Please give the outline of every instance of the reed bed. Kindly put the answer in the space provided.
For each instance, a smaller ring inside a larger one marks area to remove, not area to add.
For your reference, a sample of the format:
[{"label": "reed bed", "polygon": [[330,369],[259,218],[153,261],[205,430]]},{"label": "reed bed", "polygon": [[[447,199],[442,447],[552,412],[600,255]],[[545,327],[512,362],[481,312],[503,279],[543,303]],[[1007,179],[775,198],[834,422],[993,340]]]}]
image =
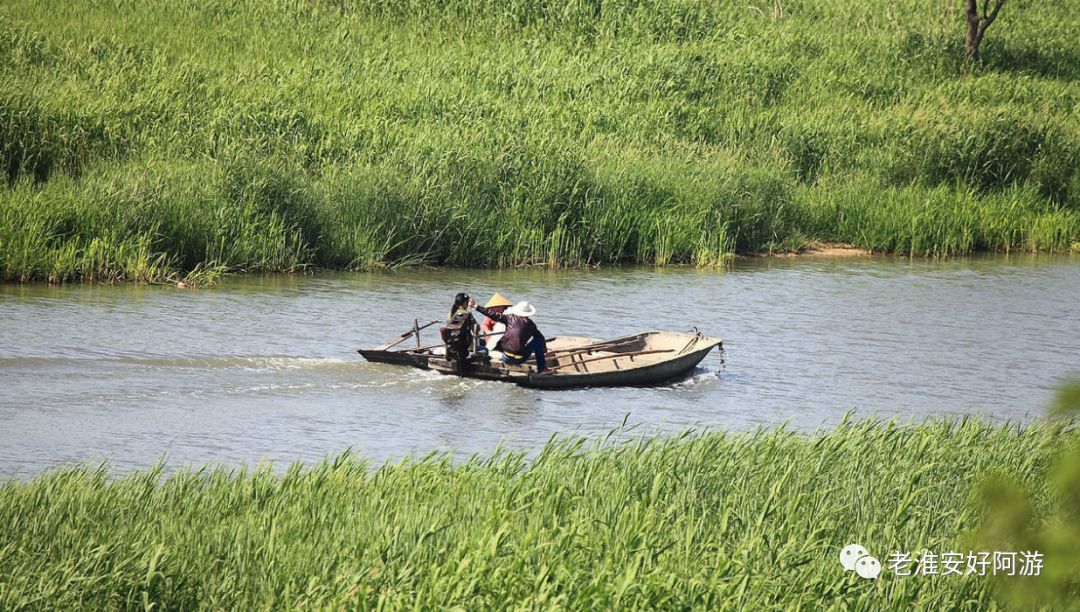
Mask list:
[{"label": "reed bed", "polygon": [[1058,502],[1048,469],[1057,453],[1080,442],[1076,431],[1063,425],[994,425],[969,419],[909,425],[849,421],[813,436],[778,429],[745,434],[691,433],[674,437],[635,437],[619,432],[605,440],[555,439],[532,457],[504,451],[458,463],[438,454],[372,469],[349,453],[308,468],[293,464],[286,471],[207,468],[166,473],[162,467],[115,477],[104,469],[57,469],[28,481],[0,483],[0,607],[242,609],[375,607],[550,608],[860,609],[987,608],[996,602],[995,581],[981,576],[901,577],[887,573],[873,582],[842,571],[837,551],[856,541],[883,559],[891,551],[979,549],[980,483],[997,477],[1025,484],[1032,493],[1032,511],[1041,518]]},{"label": "reed bed", "polygon": [[734,253],[798,249],[812,242],[843,242],[877,251],[944,256],[982,250],[1067,251],[1080,241],[1080,52],[1069,8],[1057,2],[1010,8],[984,42],[985,65],[970,66],[961,61],[962,17],[951,3],[906,0],[871,6],[849,0],[721,3],[668,0],[375,1],[345,0],[71,2],[11,0],[0,12],[0,152],[0,278],[12,280],[160,280],[195,270],[294,270],[302,267],[363,268],[420,263],[465,266],[569,266],[638,263],[717,265]]}]

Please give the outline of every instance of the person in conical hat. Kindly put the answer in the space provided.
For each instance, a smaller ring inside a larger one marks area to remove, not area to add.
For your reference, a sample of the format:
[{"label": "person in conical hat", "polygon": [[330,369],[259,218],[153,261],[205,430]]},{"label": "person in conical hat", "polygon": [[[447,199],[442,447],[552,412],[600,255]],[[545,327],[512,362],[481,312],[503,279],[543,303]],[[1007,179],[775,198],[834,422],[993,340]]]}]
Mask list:
[{"label": "person in conical hat", "polygon": [[482,314],[506,326],[505,332],[495,348],[503,353],[502,362],[512,364],[524,364],[530,357],[535,356],[538,373],[548,373],[546,366],[546,339],[530,317],[536,313],[536,309],[526,301],[521,301],[502,312],[476,305],[475,300],[470,300],[469,307],[475,308]]},{"label": "person in conical hat", "polygon": [[[485,316],[481,326],[487,346],[494,347],[501,338],[506,326],[489,317]],[[513,302],[497,292],[488,300],[484,307],[498,313],[504,313],[509,307],[513,306]]]},{"label": "person in conical hat", "polygon": [[485,305],[485,308],[491,309],[500,308],[499,312],[502,312],[504,309],[514,305],[514,303],[500,293],[495,292]]}]

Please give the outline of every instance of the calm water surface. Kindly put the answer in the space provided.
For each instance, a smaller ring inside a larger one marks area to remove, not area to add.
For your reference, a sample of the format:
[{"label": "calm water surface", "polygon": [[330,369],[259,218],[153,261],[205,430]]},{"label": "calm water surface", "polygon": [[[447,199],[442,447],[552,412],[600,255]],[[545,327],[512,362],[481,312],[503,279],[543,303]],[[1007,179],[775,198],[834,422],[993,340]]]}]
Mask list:
[{"label": "calm water surface", "polygon": [[[150,465],[165,452],[171,465],[313,462],[349,448],[376,463],[440,449],[463,456],[504,445],[533,450],[554,434],[605,434],[627,418],[642,430],[681,430],[692,427],[733,430],[785,423],[807,431],[837,423],[847,413],[918,420],[931,415],[977,414],[1000,420],[1029,420],[1041,414],[1055,385],[1080,370],[1080,258],[1042,256],[925,261],[869,258],[746,260],[725,271],[620,269],[584,272],[510,271],[425,271],[229,279],[215,289],[195,291],[133,286],[0,286],[0,476],[28,476],[52,466],[107,461],[118,471]],[[725,341],[725,354],[714,353],[686,380],[658,388],[538,391],[361,361],[354,348],[378,344],[411,326],[413,316],[427,321],[445,314],[454,293],[463,289],[485,299],[494,290],[536,304],[538,325],[546,334],[609,337],[647,329],[689,330],[694,326]]]}]

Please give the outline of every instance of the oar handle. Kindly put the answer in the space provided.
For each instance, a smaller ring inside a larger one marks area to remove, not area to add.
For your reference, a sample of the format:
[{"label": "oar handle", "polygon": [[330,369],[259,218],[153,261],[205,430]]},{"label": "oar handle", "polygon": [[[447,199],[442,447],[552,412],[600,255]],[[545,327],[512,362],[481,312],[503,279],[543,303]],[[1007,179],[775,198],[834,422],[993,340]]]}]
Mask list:
[{"label": "oar handle", "polygon": [[583,364],[595,361],[609,359],[616,359],[626,357],[631,357],[650,354],[674,352],[674,349],[661,349],[657,350],[651,350],[622,353],[618,353],[586,359],[579,361],[574,361],[549,368],[552,370],[556,370],[564,368]]},{"label": "oar handle", "polygon": [[375,350],[386,350],[402,342],[410,337],[414,334],[418,334],[419,330],[424,329],[441,321],[437,319],[421,326],[417,326],[410,330],[376,348]]}]

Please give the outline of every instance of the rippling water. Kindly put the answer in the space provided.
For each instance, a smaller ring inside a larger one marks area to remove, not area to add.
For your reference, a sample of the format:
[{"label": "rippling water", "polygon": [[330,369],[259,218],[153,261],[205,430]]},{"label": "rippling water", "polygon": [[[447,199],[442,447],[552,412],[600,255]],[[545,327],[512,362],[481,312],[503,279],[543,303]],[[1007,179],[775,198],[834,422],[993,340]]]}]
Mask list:
[{"label": "rippling water", "polygon": [[[425,271],[229,279],[218,288],[196,291],[130,286],[0,286],[0,475],[30,475],[52,466],[106,460],[117,469],[147,466],[166,453],[170,465],[311,461],[348,449],[377,463],[440,449],[466,455],[504,445],[528,450],[557,433],[605,434],[625,419],[648,431],[704,427],[733,430],[783,423],[807,430],[835,424],[846,413],[920,419],[930,415],[979,414],[1002,420],[1027,420],[1041,414],[1055,385],[1080,370],[1080,259],[1041,256],[924,261],[873,258],[744,260],[727,271],[624,269],[581,272],[515,271]],[[538,391],[361,361],[354,348],[377,344],[409,328],[414,316],[426,321],[444,315],[454,293],[464,289],[484,299],[494,290],[535,303],[539,327],[547,334],[609,337],[647,329],[700,330],[725,340],[726,354],[714,353],[686,380],[659,388]]]}]

